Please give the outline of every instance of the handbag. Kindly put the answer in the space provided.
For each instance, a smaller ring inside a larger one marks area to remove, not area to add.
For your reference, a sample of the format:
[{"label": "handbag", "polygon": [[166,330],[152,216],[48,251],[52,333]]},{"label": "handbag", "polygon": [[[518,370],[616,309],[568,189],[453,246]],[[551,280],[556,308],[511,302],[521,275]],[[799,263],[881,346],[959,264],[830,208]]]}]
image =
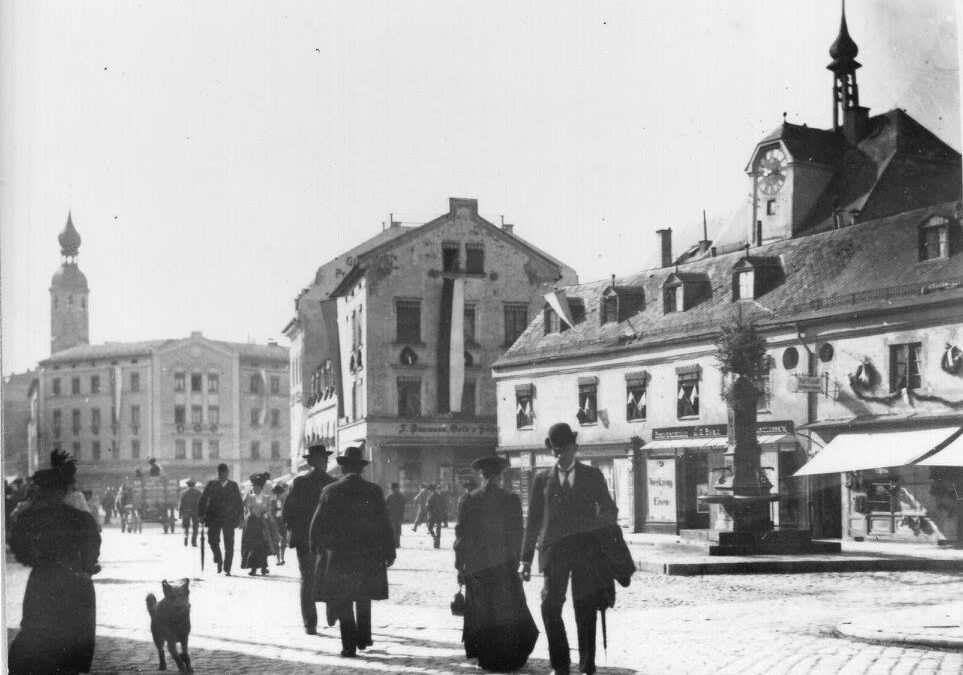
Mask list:
[{"label": "handbag", "polygon": [[459,589],[455,594],[450,606],[451,612],[453,616],[464,616],[466,608],[466,599],[459,585]]}]

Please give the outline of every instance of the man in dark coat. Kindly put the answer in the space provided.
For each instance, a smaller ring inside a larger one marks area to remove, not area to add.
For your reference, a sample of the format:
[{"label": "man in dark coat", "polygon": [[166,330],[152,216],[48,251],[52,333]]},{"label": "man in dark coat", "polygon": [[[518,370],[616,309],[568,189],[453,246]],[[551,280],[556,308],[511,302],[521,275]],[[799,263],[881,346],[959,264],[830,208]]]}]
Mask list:
[{"label": "man in dark coat", "polygon": [[[238,484],[229,479],[229,467],[222,462],[218,467],[218,478],[207,483],[198,503],[198,515],[208,528],[208,539],[214,561],[217,565],[218,574],[223,570],[226,575],[230,577],[234,551],[234,529],[243,523],[243,505]],[[222,532],[224,541],[224,553],[222,558],[220,542]]]},{"label": "man in dark coat", "polygon": [[311,549],[309,538],[312,519],[317,508],[322,488],[336,480],[326,472],[330,452],[320,443],[314,443],[308,447],[308,453],[303,455],[312,469],[306,474],[295,478],[290,492],[284,503],[282,511],[282,519],[289,532],[288,546],[296,550],[301,578],[300,591],[300,601],[303,624],[306,634],[316,634],[318,620],[315,596],[317,558]]},{"label": "man in dark coat", "polygon": [[311,530],[311,546],[313,550],[325,553],[325,570],[321,595],[337,616],[340,624],[343,657],[354,657],[357,651],[373,644],[371,636],[371,600],[388,599],[387,568],[394,563],[396,551],[382,488],[361,478],[360,474],[367,462],[360,447],[349,447],[337,460],[345,474],[343,478],[323,489]]},{"label": "man in dark coat", "polygon": [[540,473],[534,479],[522,550],[520,575],[524,581],[529,581],[536,543],[539,551],[539,567],[544,577],[541,610],[549,647],[551,665],[557,675],[568,675],[570,671],[570,651],[561,613],[570,576],[577,629],[581,673],[594,673],[597,611],[607,606],[614,593],[613,579],[600,570],[606,569],[604,555],[597,542],[599,530],[617,523],[617,510],[600,470],[575,461],[576,435],[566,423],[557,423],[551,427],[545,443],[557,459],[556,467]]},{"label": "man in dark coat", "polygon": [[429,486],[425,483],[419,483],[419,491],[414,497],[413,502],[416,508],[415,520],[412,529],[413,532],[417,532],[418,526],[426,521],[427,512],[426,511],[426,505],[430,495]]},{"label": "man in dark coat", "polygon": [[386,506],[391,523],[395,542],[395,547],[400,548],[401,529],[404,516],[406,501],[405,496],[401,493],[399,483],[391,483],[391,491],[386,500]]},{"label": "man in dark coat", "polygon": [[427,518],[429,534],[433,537],[434,548],[440,548],[441,526],[443,522],[447,519],[447,501],[438,490],[435,484],[429,485],[430,494],[426,504]]},{"label": "man in dark coat", "polygon": [[201,493],[195,486],[195,480],[191,479],[187,481],[187,488],[181,496],[179,506],[180,515],[184,532],[184,546],[187,547],[189,530],[191,531],[191,546],[197,547],[198,519],[198,509]]}]

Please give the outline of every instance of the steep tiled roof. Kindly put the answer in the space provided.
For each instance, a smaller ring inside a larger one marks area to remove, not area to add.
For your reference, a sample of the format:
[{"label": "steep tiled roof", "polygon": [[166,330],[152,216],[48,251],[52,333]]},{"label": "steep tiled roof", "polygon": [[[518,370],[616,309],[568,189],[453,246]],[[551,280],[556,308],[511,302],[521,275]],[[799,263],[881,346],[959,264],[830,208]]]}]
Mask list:
[{"label": "steep tiled roof", "polygon": [[664,314],[661,289],[667,277],[675,272],[675,267],[649,270],[616,280],[619,285],[644,286],[646,307],[621,323],[600,324],[599,308],[602,291],[612,282],[606,280],[565,288],[567,297],[584,299],[586,320],[563,332],[545,335],[542,317],[538,315],[514,345],[494,364],[496,368],[550,357],[583,355],[597,351],[641,348],[671,340],[699,339],[718,330],[718,326],[734,320],[737,311],[765,326],[806,317],[814,318],[875,307],[893,306],[902,297],[918,303],[921,297],[963,296],[963,252],[958,251],[948,259],[918,262],[918,226],[934,213],[953,218],[956,202],[947,203],[813,235],[779,241],[749,250],[752,257],[778,258],[784,273],[784,281],[754,301],[732,302],[732,269],[746,256],[743,250],[682,265],[678,270],[685,274],[704,274],[709,278],[710,296],[684,312]]},{"label": "steep tiled roof", "polygon": [[391,241],[416,228],[408,226],[394,225],[377,234],[320,266],[315,273],[313,284],[321,293],[323,297],[327,297],[338,285],[347,273],[353,268],[356,258]]}]

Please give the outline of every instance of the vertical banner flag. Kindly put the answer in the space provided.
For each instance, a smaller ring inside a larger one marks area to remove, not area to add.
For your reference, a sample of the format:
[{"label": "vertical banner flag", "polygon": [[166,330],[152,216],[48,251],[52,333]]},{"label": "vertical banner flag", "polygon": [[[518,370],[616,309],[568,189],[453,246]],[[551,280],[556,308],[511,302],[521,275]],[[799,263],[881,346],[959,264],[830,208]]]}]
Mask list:
[{"label": "vertical banner flag", "polygon": [[451,412],[461,412],[465,373],[464,340],[464,299],[466,279],[454,279],[451,315],[451,327],[449,347],[449,399]]},{"label": "vertical banner flag", "polygon": [[267,375],[266,374],[266,369],[262,368],[260,371],[260,375],[262,382],[262,390],[263,398],[261,418],[261,425],[263,426],[267,424],[268,420],[269,392]]},{"label": "vertical banner flag", "polygon": [[558,290],[547,293],[544,297],[546,301],[562,320],[570,327],[574,327],[574,322],[571,315],[569,303],[564,290]]},{"label": "vertical banner flag", "polygon": [[123,382],[121,368],[119,365],[113,367],[111,374],[111,383],[113,390],[113,423],[119,423],[121,416],[121,399]]}]

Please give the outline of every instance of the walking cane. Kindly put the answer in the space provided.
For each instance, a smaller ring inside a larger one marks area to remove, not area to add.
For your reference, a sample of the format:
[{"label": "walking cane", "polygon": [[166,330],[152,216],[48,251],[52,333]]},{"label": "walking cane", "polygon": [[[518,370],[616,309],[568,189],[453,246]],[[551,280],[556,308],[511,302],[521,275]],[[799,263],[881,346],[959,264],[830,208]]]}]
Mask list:
[{"label": "walking cane", "polygon": [[201,525],[201,531],[200,554],[200,567],[202,572],[204,571],[205,553],[205,524],[202,520]]}]

